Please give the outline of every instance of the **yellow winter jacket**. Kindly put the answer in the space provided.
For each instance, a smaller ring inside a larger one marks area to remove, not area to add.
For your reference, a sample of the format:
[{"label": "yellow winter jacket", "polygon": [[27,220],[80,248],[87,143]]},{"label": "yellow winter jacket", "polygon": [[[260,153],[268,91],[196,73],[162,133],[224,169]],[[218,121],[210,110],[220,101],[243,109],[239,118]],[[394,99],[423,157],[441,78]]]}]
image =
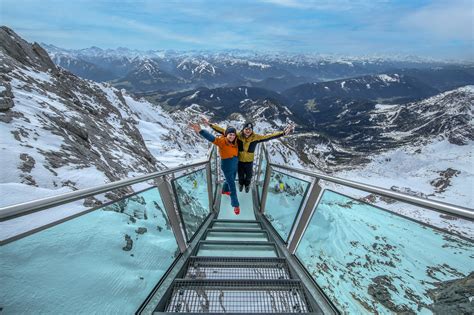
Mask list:
[{"label": "yellow winter jacket", "polygon": [[[267,141],[281,137],[285,134],[282,130],[271,134],[263,135],[252,133],[249,137],[245,137],[242,132],[237,132],[238,156],[238,160],[242,162],[253,162],[254,158],[254,152],[258,143]],[[226,130],[216,124],[210,124],[210,127],[217,132],[223,134]]]}]

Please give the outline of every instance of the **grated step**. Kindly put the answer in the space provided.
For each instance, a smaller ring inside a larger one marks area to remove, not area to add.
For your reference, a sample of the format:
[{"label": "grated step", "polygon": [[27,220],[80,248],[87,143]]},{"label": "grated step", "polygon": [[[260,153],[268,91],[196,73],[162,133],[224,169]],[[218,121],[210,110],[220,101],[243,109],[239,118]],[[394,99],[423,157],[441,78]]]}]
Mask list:
[{"label": "grated step", "polygon": [[205,240],[199,242],[196,248],[196,252],[195,256],[231,257],[278,257],[278,252],[274,242],[262,241],[219,241]]},{"label": "grated step", "polygon": [[166,309],[167,312],[233,313],[306,313],[311,311],[305,292],[299,280],[245,280],[241,281],[205,280],[175,280],[171,297],[167,304]]},{"label": "grated step", "polygon": [[288,266],[284,258],[242,258],[234,257],[199,257],[191,257],[188,262],[185,279],[200,279],[243,280],[248,279],[252,280],[263,279],[269,280],[290,279],[291,277]]},{"label": "grated step", "polygon": [[234,241],[269,241],[268,235],[266,231],[260,230],[256,230],[256,231],[248,229],[239,230],[231,229],[214,229],[212,230],[207,230],[204,237],[205,240],[211,240]]},{"label": "grated step", "polygon": [[233,221],[227,220],[229,221],[218,220],[220,221],[213,221],[210,227],[210,228],[215,229],[217,228],[222,229],[262,229],[261,223],[256,221]]}]

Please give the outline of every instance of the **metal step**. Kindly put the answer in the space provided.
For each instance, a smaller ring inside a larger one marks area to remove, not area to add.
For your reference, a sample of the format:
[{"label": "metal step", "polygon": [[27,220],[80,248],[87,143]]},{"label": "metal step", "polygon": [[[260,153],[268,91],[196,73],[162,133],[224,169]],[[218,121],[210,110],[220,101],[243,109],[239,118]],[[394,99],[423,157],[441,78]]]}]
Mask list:
[{"label": "metal step", "polygon": [[278,251],[275,244],[276,243],[264,241],[210,241],[199,241],[194,256],[201,256],[224,257],[278,257]]},{"label": "metal step", "polygon": [[269,241],[269,239],[267,231],[254,229],[210,229],[205,232],[203,239],[208,240],[238,241]]},{"label": "metal step", "polygon": [[260,222],[251,220],[238,220],[240,221],[234,220],[213,220],[211,223],[210,228],[214,229],[218,228],[225,229],[262,229],[262,226]]},{"label": "metal step", "polygon": [[291,275],[285,258],[275,258],[259,257],[255,258],[229,257],[200,257],[192,256],[188,261],[186,272],[184,279],[207,279],[236,280],[242,280],[251,279],[256,280],[260,279],[273,280],[290,279]]},{"label": "metal step", "polygon": [[311,308],[309,304],[304,290],[299,280],[233,280],[229,281],[221,280],[184,280],[180,279],[174,281],[172,294],[166,305],[165,311],[170,312],[178,312],[187,313],[191,312],[208,313],[304,313],[311,312]]}]

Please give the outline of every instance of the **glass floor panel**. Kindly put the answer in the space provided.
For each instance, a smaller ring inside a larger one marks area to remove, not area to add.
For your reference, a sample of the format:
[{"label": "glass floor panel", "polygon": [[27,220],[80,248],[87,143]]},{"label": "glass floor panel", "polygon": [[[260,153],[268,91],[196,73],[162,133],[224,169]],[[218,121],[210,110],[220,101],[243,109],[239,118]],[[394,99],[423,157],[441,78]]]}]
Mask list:
[{"label": "glass floor panel", "polygon": [[217,240],[240,241],[268,241],[268,238],[266,234],[262,232],[223,232],[209,231],[206,237],[206,240]]},{"label": "glass floor panel", "polygon": [[237,222],[215,222],[212,226],[212,228],[223,228],[242,229],[261,229],[261,228],[260,224],[254,222],[252,223],[241,222],[235,221]]},{"label": "glass floor panel", "polygon": [[270,245],[242,245],[220,244],[202,244],[198,251],[197,256],[226,257],[278,257],[276,252],[274,246]]},{"label": "glass floor panel", "polygon": [[245,193],[245,191],[241,192],[237,191],[238,198],[240,205],[240,209],[241,211],[239,215],[235,215],[233,208],[230,201],[230,196],[224,195],[221,196],[221,201],[219,214],[218,219],[244,220],[256,220],[253,209],[253,195],[250,190],[249,193]]}]

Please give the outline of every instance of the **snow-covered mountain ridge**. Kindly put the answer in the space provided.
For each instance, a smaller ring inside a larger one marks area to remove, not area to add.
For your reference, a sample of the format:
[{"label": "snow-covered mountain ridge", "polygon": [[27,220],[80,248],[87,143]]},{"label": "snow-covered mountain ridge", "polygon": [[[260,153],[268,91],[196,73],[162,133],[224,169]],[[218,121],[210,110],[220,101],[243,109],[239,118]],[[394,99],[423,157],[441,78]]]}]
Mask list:
[{"label": "snow-covered mountain ridge", "polygon": [[[45,54],[36,55],[32,47],[9,30],[1,28],[6,44],[2,49],[2,77],[0,93],[2,140],[2,162],[10,166],[2,184],[2,191],[9,191],[3,205],[16,202],[25,195],[32,199],[73,189],[78,189],[159,169],[201,157],[205,154],[207,144],[187,128],[187,123],[203,115],[224,126],[230,124],[239,128],[247,118],[256,122],[256,132],[264,133],[282,129],[288,121],[297,121],[296,134],[268,143],[272,158],[277,162],[334,174],[357,173],[361,182],[371,182],[370,172],[378,156],[386,156],[409,147],[415,152],[440,141],[445,143],[445,150],[430,155],[434,166],[418,179],[428,185],[419,193],[440,197],[443,201],[457,203],[456,191],[465,196],[466,192],[458,184],[469,188],[472,172],[468,167],[457,167],[461,158],[467,165],[473,156],[465,152],[472,152],[472,121],[473,87],[466,87],[443,93],[421,101],[404,104],[387,105],[368,103],[362,107],[352,101],[328,104],[328,112],[322,107],[311,112],[322,120],[313,128],[300,121],[293,108],[286,107],[266,91],[245,87],[210,89],[175,94],[153,103],[135,98],[106,84],[82,80],[60,68],[56,68]],[[398,174],[388,172],[386,177],[381,176],[378,184],[385,187],[409,187],[414,183],[399,181]],[[446,151],[457,152],[465,150],[454,158],[446,158]],[[472,200],[465,197],[462,205],[472,207]],[[174,105],[168,103],[166,111],[160,104],[175,99]],[[441,167],[436,167],[436,159],[447,162]],[[11,48],[18,44],[23,48],[21,53]],[[228,100],[232,100],[233,108],[227,107]]]},{"label": "snow-covered mountain ridge", "polygon": [[[4,166],[1,183],[2,197],[1,206],[71,190],[79,189],[159,170],[171,165],[179,164],[193,157],[201,158],[207,149],[207,144],[193,133],[188,132],[187,121],[179,122],[159,107],[143,100],[137,100],[123,91],[117,90],[109,85],[83,80],[64,70],[55,66],[44,51],[38,46],[28,44],[8,28],[2,27],[0,31],[1,44],[0,49],[1,68],[0,101],[1,162]],[[110,199],[118,197],[111,194]]]},{"label": "snow-covered mountain ridge", "polygon": [[[421,70],[439,69],[443,71],[454,71],[456,77],[462,78],[455,87],[473,82],[472,77],[472,65],[466,63],[446,62],[416,58],[364,57],[363,58],[308,54],[259,53],[255,52],[228,51],[218,52],[194,51],[181,52],[175,51],[141,51],[122,48],[114,50],[94,47],[86,49],[70,50],[44,44],[44,46],[56,64],[86,78],[98,81],[113,80],[122,88],[124,81],[132,83],[127,87],[132,91],[175,91],[205,86],[209,88],[242,85],[265,88],[279,92],[302,84],[383,73],[397,69],[406,69],[415,68]],[[160,70],[153,78],[157,84],[144,86],[124,78],[130,71],[140,71],[140,61],[156,62]],[[174,85],[170,85],[168,80],[163,80],[171,77],[175,78]],[[431,76],[442,76],[443,73],[430,73]]]}]

